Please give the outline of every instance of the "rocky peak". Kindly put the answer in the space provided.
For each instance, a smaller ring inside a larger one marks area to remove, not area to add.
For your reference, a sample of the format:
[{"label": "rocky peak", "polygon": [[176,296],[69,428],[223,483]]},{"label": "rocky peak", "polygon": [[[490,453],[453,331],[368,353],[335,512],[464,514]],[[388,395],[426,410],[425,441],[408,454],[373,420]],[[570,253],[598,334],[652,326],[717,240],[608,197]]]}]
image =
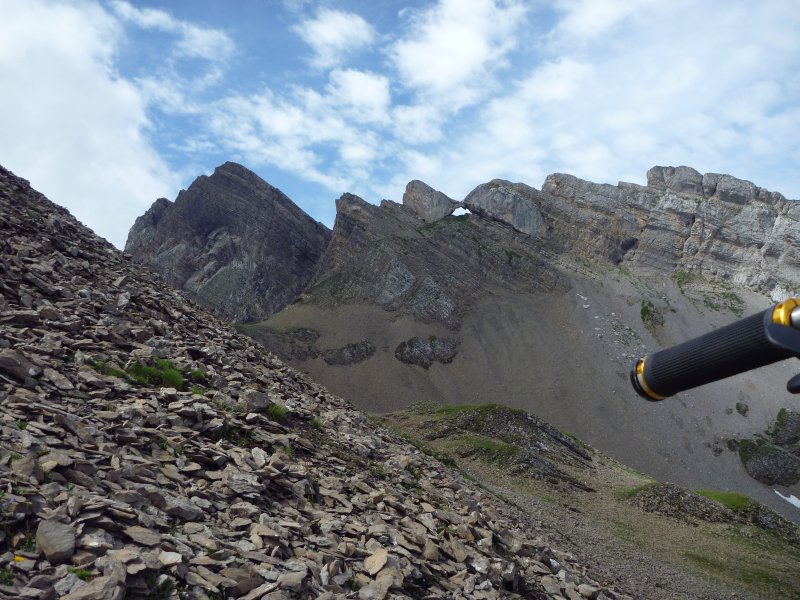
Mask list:
[{"label": "rocky peak", "polygon": [[751,182],[728,175],[713,173],[701,174],[693,168],[685,166],[673,167],[666,167],[656,166],[647,171],[647,186],[655,189],[670,190],[680,193],[699,195],[705,198],[716,198],[722,201],[743,204],[756,200],[773,204],[778,204],[786,200],[782,194],[766,190],[757,186]]},{"label": "rocky peak", "polygon": [[413,180],[407,184],[403,197],[403,206],[407,207],[424,222],[428,223],[436,221],[449,215],[461,204],[436,190],[419,180]]},{"label": "rocky peak", "polygon": [[157,200],[145,214],[136,221],[129,234],[125,250],[138,262],[161,274],[167,282],[183,289],[205,306],[223,317],[240,322],[263,318],[286,305],[309,284],[315,267],[330,238],[330,231],[323,225],[314,221],[281,192],[241,165],[228,162],[216,168],[212,176],[200,176],[171,203],[164,199]]},{"label": "rocky peak", "polygon": [[536,238],[546,235],[547,227],[539,207],[541,192],[523,184],[515,184],[504,180],[496,179],[488,183],[480,185],[467,195],[462,204],[473,213],[509,224],[518,231]]}]

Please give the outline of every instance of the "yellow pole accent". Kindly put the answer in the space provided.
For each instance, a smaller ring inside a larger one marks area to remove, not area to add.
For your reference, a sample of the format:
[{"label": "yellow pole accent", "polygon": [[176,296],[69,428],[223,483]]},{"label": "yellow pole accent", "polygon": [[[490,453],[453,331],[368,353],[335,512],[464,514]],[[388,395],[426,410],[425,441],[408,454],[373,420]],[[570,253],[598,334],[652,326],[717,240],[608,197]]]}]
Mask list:
[{"label": "yellow pole accent", "polygon": [[792,326],[792,313],[796,308],[800,307],[800,298],[790,298],[776,305],[773,310],[772,319],[773,323],[790,327]]},{"label": "yellow pole accent", "polygon": [[647,385],[644,375],[644,371],[645,361],[647,357],[639,360],[636,365],[636,372],[637,378],[642,388],[646,394],[655,400],[663,400],[666,398],[657,394]]}]

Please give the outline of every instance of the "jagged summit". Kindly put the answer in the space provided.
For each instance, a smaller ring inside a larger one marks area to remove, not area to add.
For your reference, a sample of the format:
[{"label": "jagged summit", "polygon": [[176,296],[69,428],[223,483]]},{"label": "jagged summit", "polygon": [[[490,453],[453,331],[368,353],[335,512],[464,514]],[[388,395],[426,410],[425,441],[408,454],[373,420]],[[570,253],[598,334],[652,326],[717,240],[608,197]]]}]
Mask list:
[{"label": "jagged summit", "polygon": [[701,174],[693,168],[685,166],[673,167],[666,167],[656,166],[647,171],[647,186],[658,189],[668,189],[676,192],[702,196],[706,198],[716,197],[723,201],[744,204],[753,201],[758,201],[778,205],[785,203],[786,199],[782,194],[761,188],[749,181],[740,179],[729,175],[713,173]]},{"label": "jagged summit", "polygon": [[161,198],[132,226],[125,249],[138,262],[161,274],[167,282],[181,288],[222,317],[241,322],[265,317],[286,305],[309,284],[313,269],[330,237],[330,230],[307,215],[281,192],[241,165],[228,162],[216,168],[212,176],[199,176],[188,189],[180,192],[174,203]]}]

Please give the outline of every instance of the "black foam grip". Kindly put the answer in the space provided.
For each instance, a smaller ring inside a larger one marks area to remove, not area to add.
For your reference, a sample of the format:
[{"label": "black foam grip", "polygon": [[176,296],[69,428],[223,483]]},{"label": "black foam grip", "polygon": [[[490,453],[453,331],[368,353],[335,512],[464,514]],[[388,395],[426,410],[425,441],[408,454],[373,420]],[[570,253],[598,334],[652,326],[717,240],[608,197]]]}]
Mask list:
[{"label": "black foam grip", "polygon": [[648,387],[659,396],[667,397],[686,390],[785,359],[794,355],[788,351],[777,348],[766,338],[766,325],[771,322],[773,308],[743,319],[724,327],[646,357],[644,365],[644,379]]}]

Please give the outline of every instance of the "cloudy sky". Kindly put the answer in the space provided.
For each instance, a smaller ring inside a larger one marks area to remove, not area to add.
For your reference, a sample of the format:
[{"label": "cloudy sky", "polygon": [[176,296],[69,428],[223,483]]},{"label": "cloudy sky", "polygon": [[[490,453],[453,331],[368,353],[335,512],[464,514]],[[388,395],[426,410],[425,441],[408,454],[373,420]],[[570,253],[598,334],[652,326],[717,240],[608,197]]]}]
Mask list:
[{"label": "cloudy sky", "polygon": [[335,198],[347,190],[375,203],[384,197],[400,201],[406,182],[418,178],[458,200],[479,183],[498,177],[540,186],[548,173],[567,172],[592,181],[644,183],[645,170],[654,165],[690,165],[703,172],[727,172],[800,199],[800,11],[795,0],[384,0],[357,1],[251,0],[228,2],[204,0],[0,0],[0,161],[120,248],[132,223],[158,196],[173,199],[179,190],[228,159],[240,162],[286,193],[316,219],[332,226]]}]

